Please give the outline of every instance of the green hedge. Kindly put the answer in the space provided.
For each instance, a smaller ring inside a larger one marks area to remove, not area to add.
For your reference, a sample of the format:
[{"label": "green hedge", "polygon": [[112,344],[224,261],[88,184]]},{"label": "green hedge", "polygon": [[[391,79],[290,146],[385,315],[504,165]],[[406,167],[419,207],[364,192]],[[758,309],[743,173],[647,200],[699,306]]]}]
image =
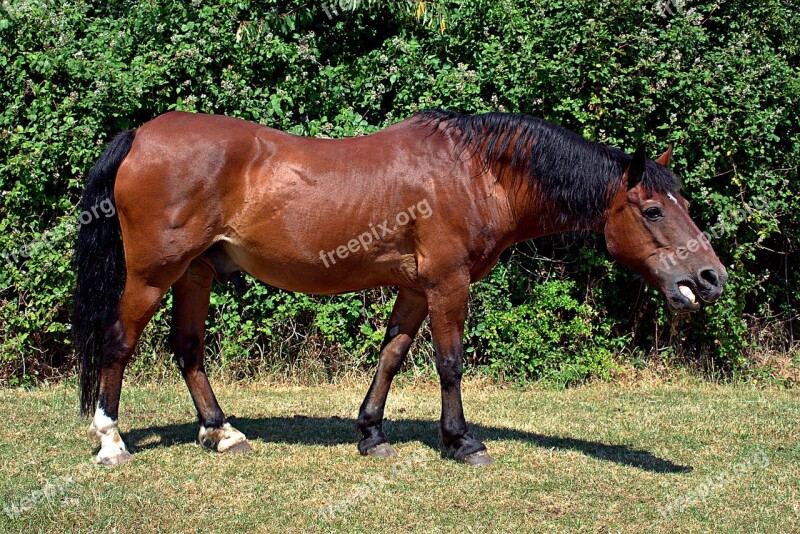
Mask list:
[{"label": "green hedge", "polygon": [[[798,10],[782,0],[687,1],[668,6],[658,1],[523,0],[442,2],[283,2],[246,0],[75,2],[11,0],[0,7],[0,218],[0,250],[6,255],[0,274],[0,357],[5,381],[14,384],[69,371],[75,362],[69,346],[69,300],[74,277],[70,264],[83,179],[111,135],[173,109],[232,115],[302,135],[341,137],[374,132],[423,108],[438,107],[467,112],[508,111],[539,115],[593,139],[630,150],[645,142],[654,156],[675,141],[675,171],[683,178],[692,213],[701,228],[726,223],[713,245],[730,270],[730,283],[721,302],[692,316],[671,316],[658,296],[631,273],[611,263],[600,236],[574,235],[522,244],[508,252],[487,279],[474,287],[467,333],[471,369],[520,380],[546,378],[562,385],[591,376],[608,376],[616,361],[629,359],[638,365],[652,358],[689,360],[726,374],[746,372],[766,354],[789,354],[797,324],[799,213],[797,162],[800,158],[800,67],[798,63]],[[261,370],[282,373],[317,357],[324,363],[323,372],[373,363],[394,294],[388,289],[322,299],[286,293],[251,282],[243,297],[219,287],[213,297],[207,346],[224,370],[243,375]],[[168,314],[164,308],[145,335],[135,369],[171,373],[165,342]],[[419,365],[430,361],[430,342],[424,333],[413,355]]]}]

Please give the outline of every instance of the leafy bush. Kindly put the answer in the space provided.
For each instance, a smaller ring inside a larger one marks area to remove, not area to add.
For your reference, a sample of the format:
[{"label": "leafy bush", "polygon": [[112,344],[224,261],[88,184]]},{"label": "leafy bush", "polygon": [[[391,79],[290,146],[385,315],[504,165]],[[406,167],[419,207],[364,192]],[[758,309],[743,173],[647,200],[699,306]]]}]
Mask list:
[{"label": "leafy bush", "polygon": [[575,282],[570,280],[550,279],[534,284],[525,292],[526,300],[516,304],[512,297],[521,293],[509,286],[524,279],[516,264],[500,265],[474,289],[471,326],[468,332],[470,339],[468,353],[477,352],[487,371],[494,375],[507,379],[524,380],[531,377],[544,378],[556,385],[566,385],[593,376],[608,377],[613,368],[615,344],[623,341],[609,339],[609,325],[598,320],[600,313],[589,302],[579,302],[575,296]]},{"label": "leafy bush", "polygon": [[[685,1],[665,12],[661,1],[522,0],[445,2],[343,2],[323,3],[233,0],[141,2],[10,0],[0,8],[0,176],[0,247],[8,261],[0,273],[0,357],[10,384],[68,371],[75,361],[69,349],[69,298],[74,276],[70,262],[82,182],[110,136],[173,109],[232,115],[303,135],[341,137],[373,132],[426,107],[441,107],[468,112],[502,110],[540,115],[595,140],[630,150],[646,142],[654,154],[675,141],[675,164],[700,227],[726,222],[726,231],[712,242],[732,275],[722,302],[690,317],[668,315],[661,301],[633,275],[611,264],[597,235],[538,240],[533,256],[528,244],[517,247],[498,270],[476,288],[467,336],[474,347],[470,361],[485,372],[527,379],[547,376],[559,383],[607,372],[619,348],[667,352],[731,373],[746,371],[762,352],[789,353],[797,326],[799,204],[797,163],[800,158],[800,81],[798,59],[798,10],[779,0]],[[208,336],[209,353],[219,354],[220,366],[242,375],[265,367],[285,369],[303,355],[322,358],[329,368],[374,363],[392,293],[384,289],[326,299],[295,295],[253,284],[242,297],[223,287],[214,293]],[[145,335],[136,369],[164,368],[168,311],[161,311]],[[753,204],[763,198],[767,206],[739,216],[736,211]],[[418,362],[428,361],[429,344],[423,336]]]}]

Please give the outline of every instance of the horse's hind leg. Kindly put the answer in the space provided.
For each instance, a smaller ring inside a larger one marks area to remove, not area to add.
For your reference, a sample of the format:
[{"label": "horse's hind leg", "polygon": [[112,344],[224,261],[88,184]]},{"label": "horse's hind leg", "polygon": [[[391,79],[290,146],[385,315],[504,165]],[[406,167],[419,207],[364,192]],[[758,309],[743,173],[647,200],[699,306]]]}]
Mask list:
[{"label": "horse's hind leg", "polygon": [[363,455],[382,456],[395,456],[396,452],[389,444],[382,427],[385,404],[392,381],[400,368],[415,336],[427,314],[427,304],[424,294],[407,288],[401,288],[391,314],[385,338],[381,348],[378,368],[366,397],[361,406],[357,425],[363,436],[358,445],[359,452]]},{"label": "horse's hind leg", "polygon": [[225,417],[215,397],[204,369],[204,332],[205,320],[208,312],[213,273],[209,267],[199,262],[192,262],[184,274],[173,286],[173,317],[170,335],[170,344],[175,353],[177,363],[182,373],[196,408],[201,426],[198,439],[203,446],[221,452],[243,452],[251,450],[244,435],[225,422]]},{"label": "horse's hind leg", "polygon": [[127,462],[132,458],[119,434],[118,427],[118,412],[122,380],[125,368],[132,356],[136,345],[143,330],[156,310],[166,288],[157,287],[149,284],[137,276],[128,274],[125,286],[119,305],[118,319],[107,329],[104,341],[104,359],[100,373],[98,403],[89,432],[91,437],[99,443],[100,447],[96,460],[99,464],[110,465]]}]

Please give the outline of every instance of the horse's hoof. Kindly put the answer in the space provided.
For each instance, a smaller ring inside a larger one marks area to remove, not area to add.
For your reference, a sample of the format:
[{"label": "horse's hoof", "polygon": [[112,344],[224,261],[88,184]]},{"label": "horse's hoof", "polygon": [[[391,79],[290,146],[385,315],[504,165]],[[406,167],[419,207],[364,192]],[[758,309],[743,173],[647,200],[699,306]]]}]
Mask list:
[{"label": "horse's hoof", "polygon": [[250,445],[247,441],[241,441],[236,443],[224,450],[220,451],[226,454],[239,454],[248,452],[252,451],[252,447]]},{"label": "horse's hoof", "polygon": [[367,450],[365,454],[366,456],[383,457],[394,457],[398,456],[397,451],[388,443],[383,442]]},{"label": "horse's hoof", "polygon": [[99,465],[103,465],[107,466],[124,464],[133,460],[133,456],[126,450],[123,450],[112,456],[104,457],[98,456],[96,460]]},{"label": "horse's hoof", "polygon": [[227,422],[222,427],[214,428],[206,428],[202,425],[198,436],[199,443],[205,448],[222,453],[237,453],[246,452],[252,450],[246,439],[245,435],[234,428]]},{"label": "horse's hoof", "polygon": [[467,464],[471,466],[476,466],[476,467],[493,465],[495,463],[492,457],[486,450],[482,450],[468,455],[464,457],[462,461]]}]

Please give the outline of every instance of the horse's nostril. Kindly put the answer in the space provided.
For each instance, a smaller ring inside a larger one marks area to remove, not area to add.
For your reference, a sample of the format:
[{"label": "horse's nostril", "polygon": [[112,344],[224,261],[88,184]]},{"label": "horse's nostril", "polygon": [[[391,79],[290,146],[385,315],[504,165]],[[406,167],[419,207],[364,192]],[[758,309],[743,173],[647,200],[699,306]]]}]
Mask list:
[{"label": "horse's nostril", "polygon": [[705,281],[712,286],[716,286],[719,285],[719,277],[717,273],[714,269],[705,269],[700,272],[700,277]]}]

